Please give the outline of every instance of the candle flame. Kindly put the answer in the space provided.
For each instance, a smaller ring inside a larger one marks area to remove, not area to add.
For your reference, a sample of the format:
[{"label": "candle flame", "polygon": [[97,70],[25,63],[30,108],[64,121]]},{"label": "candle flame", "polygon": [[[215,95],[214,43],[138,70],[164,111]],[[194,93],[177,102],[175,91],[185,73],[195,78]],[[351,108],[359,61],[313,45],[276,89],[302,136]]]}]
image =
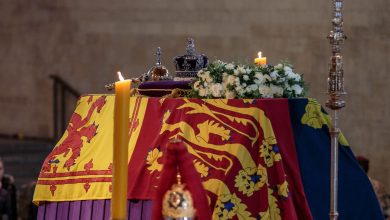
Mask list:
[{"label": "candle flame", "polygon": [[260,50],[258,53],[258,57],[261,58],[262,58],[262,52]]},{"label": "candle flame", "polygon": [[120,71],[117,72],[118,76],[118,77],[120,81],[124,81],[124,79]]}]

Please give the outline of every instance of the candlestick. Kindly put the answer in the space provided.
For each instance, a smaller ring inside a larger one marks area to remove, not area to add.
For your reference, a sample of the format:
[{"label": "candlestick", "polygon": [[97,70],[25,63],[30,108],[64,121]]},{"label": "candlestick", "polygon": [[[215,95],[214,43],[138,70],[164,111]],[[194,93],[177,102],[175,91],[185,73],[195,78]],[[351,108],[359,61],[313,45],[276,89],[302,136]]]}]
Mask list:
[{"label": "candlestick", "polygon": [[130,96],[131,80],[124,80],[119,71],[118,74],[120,81],[115,82],[115,94],[114,117],[114,127],[113,160],[112,183],[111,217],[112,220],[124,220],[128,217],[126,215],[127,203],[127,197],[128,165],[128,150],[129,138],[128,134],[129,128],[129,102]]},{"label": "candlestick", "polygon": [[263,66],[267,64],[266,57],[262,57],[262,52],[258,52],[258,58],[255,58],[254,61],[255,64]]}]

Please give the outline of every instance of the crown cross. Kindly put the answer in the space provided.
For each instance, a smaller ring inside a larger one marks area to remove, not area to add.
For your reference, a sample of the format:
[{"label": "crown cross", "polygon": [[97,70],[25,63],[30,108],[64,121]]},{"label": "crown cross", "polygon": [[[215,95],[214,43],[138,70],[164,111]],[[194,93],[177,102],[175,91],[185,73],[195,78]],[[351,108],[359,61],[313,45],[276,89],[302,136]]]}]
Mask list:
[{"label": "crown cross", "polygon": [[161,48],[159,47],[157,47],[157,50],[155,54],[157,61],[156,65],[157,63],[157,65],[161,65],[161,53],[162,55]]},{"label": "crown cross", "polygon": [[187,54],[192,55],[196,54],[195,53],[195,48],[194,39],[192,38],[188,38],[187,49],[186,47],[187,53]]}]

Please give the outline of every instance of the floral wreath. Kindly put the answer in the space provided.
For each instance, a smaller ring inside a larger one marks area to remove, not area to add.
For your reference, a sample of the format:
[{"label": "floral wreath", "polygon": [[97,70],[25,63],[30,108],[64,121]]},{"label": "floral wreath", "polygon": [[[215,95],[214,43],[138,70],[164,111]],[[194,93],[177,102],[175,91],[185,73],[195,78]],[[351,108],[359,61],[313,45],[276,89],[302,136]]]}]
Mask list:
[{"label": "floral wreath", "polygon": [[225,98],[229,99],[238,98],[287,98],[304,97],[307,91],[307,87],[303,80],[303,76],[295,72],[292,65],[286,62],[278,64],[274,66],[270,65],[261,66],[252,64],[253,65],[244,64],[226,63],[220,60],[216,60],[203,69],[198,72],[196,80],[192,84],[192,89],[190,93],[190,97],[203,98]]}]

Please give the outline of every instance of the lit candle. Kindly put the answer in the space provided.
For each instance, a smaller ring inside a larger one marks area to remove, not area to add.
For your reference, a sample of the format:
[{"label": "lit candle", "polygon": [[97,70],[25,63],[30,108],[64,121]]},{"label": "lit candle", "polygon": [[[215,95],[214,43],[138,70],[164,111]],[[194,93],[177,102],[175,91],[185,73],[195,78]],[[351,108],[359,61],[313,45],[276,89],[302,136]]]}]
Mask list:
[{"label": "lit candle", "polygon": [[258,52],[258,58],[255,58],[254,61],[255,64],[260,65],[262,66],[267,64],[266,57],[262,57],[262,52]]},{"label": "lit candle", "polygon": [[127,219],[126,211],[127,207],[127,197],[128,165],[128,150],[129,138],[128,134],[129,128],[129,104],[131,84],[131,80],[124,80],[120,72],[118,74],[120,81],[115,82],[115,94],[114,117],[114,125],[113,148],[113,159],[112,182],[111,218],[111,220],[123,220]]}]

